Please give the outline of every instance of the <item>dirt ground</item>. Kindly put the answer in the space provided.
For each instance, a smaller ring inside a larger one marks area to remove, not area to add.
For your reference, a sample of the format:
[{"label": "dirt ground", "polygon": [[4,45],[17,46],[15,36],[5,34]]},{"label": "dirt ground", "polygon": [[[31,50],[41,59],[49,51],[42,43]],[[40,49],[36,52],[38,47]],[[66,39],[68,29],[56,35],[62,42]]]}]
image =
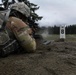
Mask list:
[{"label": "dirt ground", "polygon": [[4,58],[0,58],[0,75],[76,75],[76,42],[51,42],[50,44],[46,45],[42,44],[41,42],[37,42],[37,49],[35,53],[29,53],[31,54],[26,53],[22,53],[9,55],[9,56]]}]

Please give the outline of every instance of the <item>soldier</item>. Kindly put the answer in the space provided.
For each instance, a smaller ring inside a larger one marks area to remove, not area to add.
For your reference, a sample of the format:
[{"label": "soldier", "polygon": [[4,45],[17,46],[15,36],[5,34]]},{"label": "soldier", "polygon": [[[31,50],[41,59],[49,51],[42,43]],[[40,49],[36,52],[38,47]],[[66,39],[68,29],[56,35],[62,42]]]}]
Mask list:
[{"label": "soldier", "polygon": [[[32,35],[32,31],[27,24],[26,20],[24,23],[22,20],[22,19],[15,17],[12,15],[11,14],[8,20],[6,25],[7,27],[8,28],[13,32],[16,38],[19,42],[21,46],[22,46],[25,51],[30,52],[34,52],[36,49],[36,44],[35,40]],[[25,17],[24,19],[27,20],[27,17],[31,16],[30,15],[30,11],[29,7],[22,2],[23,3],[16,3],[11,5],[11,9],[12,9],[26,16]]]}]

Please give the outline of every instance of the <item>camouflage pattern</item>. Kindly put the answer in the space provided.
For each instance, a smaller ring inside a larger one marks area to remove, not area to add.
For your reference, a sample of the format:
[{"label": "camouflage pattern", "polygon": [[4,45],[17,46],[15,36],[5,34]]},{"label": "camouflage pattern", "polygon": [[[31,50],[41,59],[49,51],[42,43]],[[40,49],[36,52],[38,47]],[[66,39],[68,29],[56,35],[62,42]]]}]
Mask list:
[{"label": "camouflage pattern", "polygon": [[8,23],[7,21],[7,25],[6,26],[13,31],[13,32],[17,39],[20,43],[22,47],[23,47],[25,51],[30,52],[34,52],[36,49],[36,44],[35,40],[32,36],[32,34],[31,36],[32,32],[30,28],[28,28],[30,27],[26,25],[28,24],[26,24],[21,20],[18,18],[14,17],[10,17]]},{"label": "camouflage pattern", "polygon": [[2,11],[4,12],[0,11],[0,29],[2,25],[5,17],[5,12],[7,11]]},{"label": "camouflage pattern", "polygon": [[9,41],[10,39],[7,33],[3,32],[0,32],[0,45],[3,45]]},{"label": "camouflage pattern", "polygon": [[[1,31],[0,32],[0,45],[2,45],[9,41],[10,39],[8,35],[7,31],[3,30]],[[1,28],[5,18],[5,13],[7,12],[3,11],[0,11],[0,28]]]},{"label": "camouflage pattern", "polygon": [[18,11],[27,17],[31,16],[30,15],[30,9],[27,5],[22,2],[17,2],[19,3],[15,3],[10,6],[10,8]]}]

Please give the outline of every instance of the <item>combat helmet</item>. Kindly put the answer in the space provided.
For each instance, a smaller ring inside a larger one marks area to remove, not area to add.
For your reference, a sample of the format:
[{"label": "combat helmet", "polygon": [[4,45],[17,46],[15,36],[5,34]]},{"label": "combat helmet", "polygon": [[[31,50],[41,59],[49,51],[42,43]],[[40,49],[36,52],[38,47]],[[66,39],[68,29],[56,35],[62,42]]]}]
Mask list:
[{"label": "combat helmet", "polygon": [[30,8],[23,2],[17,2],[19,3],[15,3],[10,6],[10,9],[13,9],[21,13],[27,17],[31,16],[30,15]]}]

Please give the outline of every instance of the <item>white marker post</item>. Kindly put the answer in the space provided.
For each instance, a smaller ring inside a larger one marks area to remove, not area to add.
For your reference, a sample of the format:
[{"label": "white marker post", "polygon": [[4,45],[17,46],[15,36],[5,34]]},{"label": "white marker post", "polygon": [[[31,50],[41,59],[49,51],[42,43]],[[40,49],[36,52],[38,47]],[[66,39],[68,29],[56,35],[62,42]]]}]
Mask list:
[{"label": "white marker post", "polygon": [[65,39],[65,25],[62,26],[61,24],[60,29],[60,40],[64,41]]}]

